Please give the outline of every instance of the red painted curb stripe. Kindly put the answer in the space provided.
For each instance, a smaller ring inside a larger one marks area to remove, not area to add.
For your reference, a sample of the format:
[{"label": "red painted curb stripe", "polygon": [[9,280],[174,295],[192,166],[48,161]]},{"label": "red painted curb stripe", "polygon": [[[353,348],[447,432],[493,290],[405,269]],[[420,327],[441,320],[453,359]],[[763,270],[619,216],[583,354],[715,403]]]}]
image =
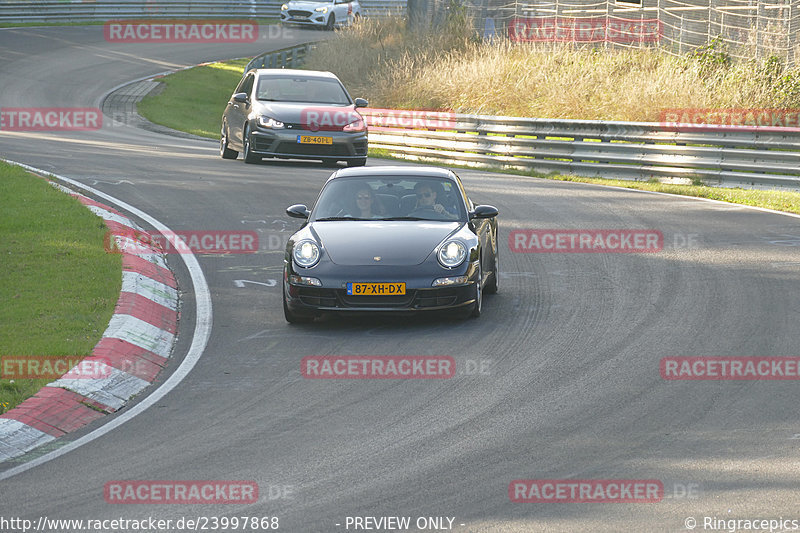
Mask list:
[{"label": "red painted curb stripe", "polygon": [[93,356],[106,358],[111,366],[117,369],[149,382],[153,382],[160,371],[167,363],[168,359],[123,340],[105,337],[94,347]]},{"label": "red painted curb stripe", "polygon": [[120,314],[129,315],[142,320],[160,329],[168,331],[174,335],[177,331],[177,312],[159,304],[139,294],[128,292],[121,292],[115,310],[115,314]]},{"label": "red painted curb stripe", "polygon": [[107,413],[114,410],[97,402],[91,402],[79,394],[64,389],[52,387],[44,387],[32,397],[2,416],[2,418],[8,418],[16,420],[43,432],[56,437],[75,430],[103,416],[104,413],[88,407],[85,403],[90,403],[96,406],[101,406]]},{"label": "red painted curb stripe", "polygon": [[174,276],[171,271],[149,261],[141,257],[131,254],[123,254],[122,262],[123,270],[134,271],[170,287],[177,288],[177,284]]},{"label": "red painted curb stripe", "polygon": [[142,235],[140,236],[149,235],[145,232],[135,230],[133,226],[124,224],[117,221],[103,219],[106,225],[112,233],[122,236],[127,236],[132,237]]},{"label": "red painted curb stripe", "polygon": [[92,206],[100,208],[106,210],[110,212],[124,217],[124,215],[115,209],[84,196],[80,195],[77,193],[70,194],[79,200],[83,204],[87,206]]}]

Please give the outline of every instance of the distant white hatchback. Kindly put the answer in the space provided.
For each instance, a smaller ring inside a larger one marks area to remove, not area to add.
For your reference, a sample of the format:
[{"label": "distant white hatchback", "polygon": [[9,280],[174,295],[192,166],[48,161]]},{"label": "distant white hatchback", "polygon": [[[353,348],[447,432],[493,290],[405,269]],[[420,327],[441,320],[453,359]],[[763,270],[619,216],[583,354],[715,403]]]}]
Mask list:
[{"label": "distant white hatchback", "polygon": [[349,25],[358,20],[361,15],[361,8],[358,0],[291,0],[281,6],[281,23],[311,26],[332,30],[338,26]]}]

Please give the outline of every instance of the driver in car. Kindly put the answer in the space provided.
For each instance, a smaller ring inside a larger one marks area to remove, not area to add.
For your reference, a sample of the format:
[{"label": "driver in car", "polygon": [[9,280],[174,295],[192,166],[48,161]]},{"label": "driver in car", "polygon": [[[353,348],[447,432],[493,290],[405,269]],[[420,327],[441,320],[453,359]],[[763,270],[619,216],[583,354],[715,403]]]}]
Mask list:
[{"label": "driver in car", "polygon": [[436,203],[437,193],[429,184],[422,182],[415,185],[415,191],[417,198],[417,204],[414,211],[427,210],[432,210],[450,219],[457,219],[459,215],[451,213],[440,203]]}]

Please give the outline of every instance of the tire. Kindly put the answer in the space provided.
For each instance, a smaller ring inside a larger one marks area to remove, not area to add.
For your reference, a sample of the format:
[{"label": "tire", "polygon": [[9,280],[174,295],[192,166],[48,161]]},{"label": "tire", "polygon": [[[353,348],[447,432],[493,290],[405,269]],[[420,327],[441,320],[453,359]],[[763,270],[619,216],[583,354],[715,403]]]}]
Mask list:
[{"label": "tire", "polygon": [[326,31],[333,31],[335,27],[335,14],[331,13],[326,23],[325,28]]},{"label": "tire", "polygon": [[337,160],[333,159],[323,159],[322,161],[322,165],[326,167],[330,167],[337,166]]},{"label": "tire", "polygon": [[484,294],[495,294],[498,292],[499,278],[499,259],[498,254],[499,250],[499,246],[496,245],[495,249],[493,253],[494,258],[494,262],[493,271],[488,280],[485,288],[484,289]]},{"label": "tire", "polygon": [[221,129],[220,146],[220,156],[224,159],[236,159],[240,153],[229,148],[227,129],[224,124]]},{"label": "tire", "polygon": [[315,316],[303,315],[299,315],[291,311],[288,307],[286,299],[285,288],[284,284],[283,293],[283,308],[285,319],[288,323],[293,324],[299,324],[310,323],[314,320]]},{"label": "tire", "polygon": [[365,166],[366,164],[367,158],[359,158],[361,159],[351,160],[347,161],[347,166],[350,167],[358,167]]},{"label": "tire", "polygon": [[478,272],[478,280],[476,284],[476,300],[473,306],[469,315],[472,318],[476,318],[480,317],[482,310],[483,291],[482,282],[482,272],[481,261],[479,261]]},{"label": "tire", "polygon": [[253,154],[251,150],[251,143],[250,136],[249,127],[246,126],[244,130],[243,139],[244,150],[243,151],[243,158],[245,163],[250,164],[257,163],[261,161],[261,157]]}]

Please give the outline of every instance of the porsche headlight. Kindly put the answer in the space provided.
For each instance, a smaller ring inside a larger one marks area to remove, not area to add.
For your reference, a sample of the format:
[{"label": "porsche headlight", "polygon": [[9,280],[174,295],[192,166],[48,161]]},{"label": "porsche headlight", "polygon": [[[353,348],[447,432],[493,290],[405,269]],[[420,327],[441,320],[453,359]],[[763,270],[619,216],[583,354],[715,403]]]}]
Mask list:
[{"label": "porsche headlight", "polygon": [[327,6],[324,6],[315,8],[315,9],[316,12],[327,13],[328,9],[328,7]]},{"label": "porsche headlight", "polygon": [[439,250],[438,255],[438,259],[441,265],[447,268],[453,268],[458,266],[464,262],[467,256],[467,251],[465,246],[461,242],[453,240],[445,243]]},{"label": "porsche headlight", "polygon": [[288,10],[288,6],[287,4],[283,4],[282,6],[281,4],[281,10],[283,11]]},{"label": "porsche headlight", "polygon": [[258,120],[259,125],[266,128],[275,129],[279,129],[284,127],[284,123],[276,120],[272,118],[265,115],[259,115]]},{"label": "porsche headlight", "polygon": [[314,241],[308,240],[304,240],[295,244],[293,248],[293,256],[296,263],[301,267],[308,268],[315,265],[319,261],[320,255],[320,250],[318,245]]}]

